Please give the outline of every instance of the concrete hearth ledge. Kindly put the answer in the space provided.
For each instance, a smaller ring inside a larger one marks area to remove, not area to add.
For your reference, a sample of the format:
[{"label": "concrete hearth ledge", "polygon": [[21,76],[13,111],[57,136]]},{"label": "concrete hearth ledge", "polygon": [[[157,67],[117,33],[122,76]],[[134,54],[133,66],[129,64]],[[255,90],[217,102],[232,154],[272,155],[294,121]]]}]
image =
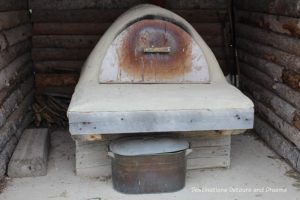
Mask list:
[{"label": "concrete hearth ledge", "polygon": [[15,178],[28,177],[43,176],[47,174],[47,163],[49,140],[48,133],[48,129],[44,128],[40,129],[26,129],[23,134],[10,161],[8,168],[8,176]]}]

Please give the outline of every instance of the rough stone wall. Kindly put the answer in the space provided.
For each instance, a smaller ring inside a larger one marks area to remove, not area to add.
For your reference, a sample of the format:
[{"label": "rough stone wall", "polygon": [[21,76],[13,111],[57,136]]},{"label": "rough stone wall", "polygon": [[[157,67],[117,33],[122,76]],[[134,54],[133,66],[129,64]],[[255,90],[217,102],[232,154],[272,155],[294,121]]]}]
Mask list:
[{"label": "rough stone wall", "polygon": [[27,0],[0,0],[0,179],[4,176],[7,170],[7,164],[23,131],[32,120],[32,113],[30,112],[30,108],[33,98],[33,84],[34,82],[32,70],[31,53],[31,26]]},{"label": "rough stone wall", "polygon": [[236,12],[236,38],[241,76],[241,84],[242,88],[253,100],[255,104],[256,115],[255,124],[255,130],[276,152],[288,161],[296,169],[300,172],[300,67],[300,0],[235,0]]}]

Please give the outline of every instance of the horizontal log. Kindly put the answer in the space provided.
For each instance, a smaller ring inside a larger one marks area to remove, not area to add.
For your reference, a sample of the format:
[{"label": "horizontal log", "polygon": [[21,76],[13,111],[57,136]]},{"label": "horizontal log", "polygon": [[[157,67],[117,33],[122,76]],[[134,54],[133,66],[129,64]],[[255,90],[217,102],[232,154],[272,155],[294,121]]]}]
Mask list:
[{"label": "horizontal log", "polygon": [[5,50],[0,52],[0,70],[5,67],[10,63],[17,57],[25,53],[30,51],[31,46],[31,42],[28,40],[26,40],[22,42],[15,45],[14,45],[8,49]]},{"label": "horizontal log", "polygon": [[31,30],[31,24],[26,24],[8,30],[2,31],[1,34],[2,35],[4,36],[6,43],[4,43],[5,47],[4,45],[4,49],[2,45],[1,48],[2,50],[8,48],[8,47],[16,44],[27,39],[28,38],[32,35]]},{"label": "horizontal log", "polygon": [[14,11],[0,12],[0,30],[9,29],[17,26],[22,24],[29,23],[30,21],[29,13],[28,10],[17,10],[19,11]]},{"label": "horizontal log", "polygon": [[283,83],[284,83],[293,89],[299,92],[300,92],[300,74],[295,72],[291,70],[286,69],[282,71],[284,72],[283,73],[282,77]]},{"label": "horizontal log", "polygon": [[4,126],[0,128],[0,152],[2,151],[5,145],[13,135],[14,135],[21,125],[24,118],[25,114],[28,110],[28,109],[31,104],[33,100],[33,92],[32,92],[26,96],[26,97],[22,102],[17,110],[12,113],[4,125]]},{"label": "horizontal log", "polygon": [[72,49],[54,48],[33,48],[32,51],[32,59],[35,61],[49,61],[68,60],[81,60],[79,61],[85,60],[90,53],[92,49],[91,48],[85,49]]},{"label": "horizontal log", "polygon": [[0,0],[0,11],[4,11],[17,10],[23,9],[23,10],[28,8],[27,5],[28,5],[28,1],[26,0]]},{"label": "horizontal log", "polygon": [[257,57],[245,52],[246,51],[240,50],[238,52],[238,56],[241,61],[249,64],[254,67],[260,71],[264,72],[266,74],[275,81],[283,82],[282,81],[282,75],[283,67],[268,61]]},{"label": "horizontal log", "polygon": [[0,90],[4,88],[9,86],[16,78],[19,71],[20,71],[21,67],[23,67],[28,63],[29,63],[31,58],[30,53],[26,53],[16,59],[6,67],[0,71]]},{"label": "horizontal log", "polygon": [[272,62],[282,66],[288,69],[290,69],[300,73],[300,57],[295,55],[290,54],[286,52],[255,42],[246,39],[238,38],[237,39],[237,47],[247,52],[257,56],[264,59]]},{"label": "horizontal log", "polygon": [[261,13],[238,10],[237,12],[237,16],[236,17],[238,22],[255,26],[268,30],[279,33],[284,34],[295,37],[300,38],[300,19],[298,18],[286,17],[284,16],[272,15]]},{"label": "horizontal log", "polygon": [[[90,8],[105,9],[127,9],[136,5],[144,3],[150,3],[146,0],[124,0],[120,1],[110,0],[94,1],[96,0],[84,0],[86,1],[78,0],[54,0],[50,1],[46,0],[30,0],[29,8],[33,9],[62,9],[60,10],[67,9],[86,9]],[[166,8],[186,8],[190,9],[192,8],[213,9],[222,9],[226,8],[226,0],[195,0],[185,1],[171,0],[167,0],[165,4]]]},{"label": "horizontal log", "polygon": [[210,1],[204,0],[191,0],[187,1],[179,0],[166,0],[166,2],[165,7],[168,9],[179,9],[183,8],[188,9],[193,9],[197,8],[206,9],[226,9],[227,5],[227,1],[225,0],[208,0]]},{"label": "horizontal log", "polygon": [[70,74],[41,74],[37,73],[35,76],[35,85],[38,90],[42,90],[43,88],[50,87],[71,86],[75,86],[77,83],[79,76],[80,75],[72,73]]},{"label": "horizontal log", "polygon": [[33,77],[32,68],[32,63],[29,63],[21,69],[19,73],[18,71],[16,78],[10,85],[11,86],[6,87],[0,91],[0,105],[3,104],[3,103],[8,96],[21,85],[22,85],[22,83],[26,81],[29,77]]},{"label": "horizontal log", "polygon": [[275,114],[272,110],[266,107],[265,105],[258,101],[254,101],[255,106],[256,110],[259,115],[260,116],[265,119],[271,124],[273,125],[276,130],[277,130],[283,135],[291,142],[297,146],[300,150],[300,137],[299,130],[293,126],[286,122]]},{"label": "horizontal log", "polygon": [[300,17],[299,7],[300,3],[300,1],[298,0],[245,0],[241,1],[236,1],[236,4],[238,8],[245,10],[261,12],[265,13],[269,13],[279,15],[291,16],[296,17]]},{"label": "horizontal log", "polygon": [[41,73],[53,73],[62,71],[79,72],[81,69],[83,65],[84,61],[66,61],[62,60],[60,61],[40,61],[34,62],[34,68],[36,72]]},{"label": "horizontal log", "polygon": [[236,34],[240,37],[244,38],[270,46],[295,55],[300,56],[300,39],[291,37],[280,34],[275,33],[265,30],[251,26],[239,23],[237,24],[236,25]]},{"label": "horizontal log", "polygon": [[262,137],[265,142],[276,152],[291,164],[293,168],[295,168],[299,173],[300,171],[300,161],[299,163],[300,156],[300,152],[295,146],[295,145],[290,142],[269,124],[257,116],[256,115],[254,124],[254,128],[257,134]]},{"label": "horizontal log", "polygon": [[[99,40],[101,36],[97,35],[37,35],[32,37],[32,45],[35,49],[35,47],[40,48],[92,48],[96,45]],[[220,47],[224,46],[224,42],[222,36],[218,36],[204,35],[203,38],[208,45],[212,47]]]},{"label": "horizontal log", "polygon": [[269,77],[265,74],[264,73],[257,70],[253,67],[244,63],[241,62],[240,65],[241,73],[245,76],[269,90],[273,92],[283,99],[285,100],[299,109],[300,107],[300,93],[292,89],[284,84],[276,82]]},{"label": "horizontal log", "polygon": [[[64,10],[43,10],[39,9],[32,11],[32,21],[36,23],[37,22],[57,22],[64,23],[71,22],[75,23],[90,22],[88,23],[94,22],[111,23],[119,16],[127,10],[117,10],[111,9],[107,10],[93,9]],[[184,10],[181,9],[177,10],[171,10],[176,13],[185,19],[190,22],[198,22],[196,23],[203,22],[207,23],[214,22],[223,22],[225,18],[225,11],[221,10],[206,10],[202,9]]]},{"label": "horizontal log", "polygon": [[4,148],[0,153],[0,181],[3,178],[7,170],[7,166],[11,157],[18,142],[16,136],[12,136],[7,143]]},{"label": "horizontal log", "polygon": [[250,94],[253,98],[267,106],[276,114],[286,121],[292,125],[296,122],[295,121],[297,114],[297,109],[293,106],[273,93],[258,84],[242,75],[241,78],[241,82],[243,90]]},{"label": "horizontal log", "polygon": [[0,110],[0,127],[2,127],[5,123],[9,115],[15,111],[17,109],[24,98],[33,88],[33,77],[34,76],[30,77],[8,96],[2,104],[1,103]]}]

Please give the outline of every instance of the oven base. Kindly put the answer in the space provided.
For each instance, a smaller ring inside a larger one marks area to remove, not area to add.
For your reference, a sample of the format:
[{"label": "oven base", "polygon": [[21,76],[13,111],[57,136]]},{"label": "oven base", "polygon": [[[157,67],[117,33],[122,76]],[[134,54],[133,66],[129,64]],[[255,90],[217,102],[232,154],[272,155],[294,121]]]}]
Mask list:
[{"label": "oven base", "polygon": [[[207,131],[197,132],[175,133],[171,134],[186,138],[188,140],[193,151],[187,158],[187,170],[211,168],[228,168],[230,164],[231,135],[243,132],[242,130],[229,130],[225,131]],[[85,136],[81,138],[80,137],[74,138],[76,141],[76,175],[86,177],[98,177],[103,178],[111,176],[111,163],[110,159],[107,155],[108,149],[108,145],[111,141],[120,137],[124,137],[124,134],[120,135],[106,135],[103,137],[98,137],[94,135],[89,137]]]}]

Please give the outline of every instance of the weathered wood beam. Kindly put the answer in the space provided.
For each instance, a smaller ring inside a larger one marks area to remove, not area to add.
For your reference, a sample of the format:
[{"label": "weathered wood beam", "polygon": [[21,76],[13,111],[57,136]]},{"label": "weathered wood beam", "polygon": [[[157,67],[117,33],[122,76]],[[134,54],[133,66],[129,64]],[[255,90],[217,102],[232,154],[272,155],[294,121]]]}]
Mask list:
[{"label": "weathered wood beam", "polygon": [[35,61],[49,61],[68,60],[85,60],[88,56],[90,53],[92,49],[91,48],[81,49],[74,49],[54,48],[33,48],[32,51],[32,59]]},{"label": "weathered wood beam", "polygon": [[2,31],[0,34],[1,36],[2,34],[2,38],[5,38],[5,41],[1,42],[1,47],[0,45],[1,50],[3,50],[7,48],[20,42],[25,40],[31,36],[31,24],[26,24],[24,25],[18,26],[14,28],[7,30]]},{"label": "weathered wood beam", "polygon": [[20,104],[28,93],[33,89],[33,85],[34,81],[33,80],[33,75],[26,80],[26,81],[19,85],[19,87],[10,94],[4,101],[0,106],[0,127],[2,127],[5,123],[10,114],[14,112],[18,108]]},{"label": "weathered wood beam", "polygon": [[295,55],[300,56],[300,40],[297,38],[287,36],[280,34],[279,34],[251,26],[239,23],[237,24],[236,25],[236,34],[240,37],[248,39],[262,44],[270,46]]},{"label": "weathered wood beam", "polygon": [[295,72],[291,70],[286,69],[282,71],[284,72],[283,73],[282,77],[283,83],[284,83],[292,88],[297,91],[300,92],[300,74]]},{"label": "weathered wood beam", "polygon": [[16,59],[6,67],[0,71],[0,90],[6,87],[7,87],[16,79],[18,71],[20,71],[21,67],[25,66],[26,64],[30,62],[31,56],[29,52],[27,53],[26,53]]},{"label": "weathered wood beam", "polygon": [[273,92],[285,100],[299,109],[300,107],[300,93],[292,89],[284,84],[276,82],[262,72],[257,70],[253,67],[247,64],[241,62],[240,65],[242,74],[264,87]]},{"label": "weathered wood beam", "polygon": [[300,10],[299,6],[300,2],[299,0],[244,0],[242,1],[240,0],[235,2],[237,7],[244,10],[254,11],[266,13],[270,13],[272,14],[289,16],[298,17],[300,16]]},{"label": "weathered wood beam", "polygon": [[10,48],[0,52],[0,70],[7,66],[10,63],[17,57],[25,53],[26,52],[30,51],[31,46],[31,42],[28,40],[26,40],[22,42],[12,46]]},{"label": "weathered wood beam", "polygon": [[38,90],[40,90],[47,87],[51,87],[68,86],[75,86],[77,83],[79,76],[78,74],[73,74],[75,73],[69,74],[39,74],[39,73],[35,75],[35,85]]},{"label": "weathered wood beam", "polygon": [[28,1],[26,0],[0,0],[0,11],[4,11],[19,10],[23,9],[23,10],[28,8]]},{"label": "weathered wood beam", "polygon": [[30,92],[22,102],[17,110],[14,111],[9,117],[6,122],[4,126],[0,128],[0,152],[2,151],[5,146],[5,145],[9,140],[16,132],[18,130],[22,123],[22,121],[25,115],[24,113],[26,113],[33,100],[33,92]]},{"label": "weathered wood beam", "polygon": [[17,140],[16,136],[12,136],[7,143],[4,148],[0,153],[0,178],[1,180],[4,176],[7,170],[7,166],[10,159],[13,153],[18,141]]},{"label": "weathered wood beam", "polygon": [[73,72],[79,72],[81,69],[83,65],[84,61],[65,61],[61,60],[63,61],[40,61],[34,62],[34,68],[36,72],[41,73],[51,73],[60,71]]},{"label": "weathered wood beam", "polygon": [[300,121],[297,117],[297,109],[293,106],[273,93],[267,90],[262,86],[249,79],[242,75],[241,78],[241,83],[243,86],[243,90],[249,93],[253,98],[267,106],[277,115],[292,125],[296,125],[295,124],[300,122]]},{"label": "weathered wood beam", "polygon": [[300,19],[298,18],[287,17],[283,16],[273,15],[261,13],[253,12],[238,10],[237,13],[237,17],[236,17],[238,22],[255,26],[260,27],[260,28],[287,35],[299,38],[300,36]]},{"label": "weathered wood beam", "polygon": [[[115,9],[104,10],[96,9],[86,9],[70,10],[68,7],[68,10],[56,10],[58,9],[50,10],[40,10],[42,9],[33,10],[32,15],[32,21],[36,23],[39,22],[56,22],[66,23],[68,22],[79,23],[86,22],[84,23],[99,22],[107,22],[111,23],[119,16],[127,10],[125,9],[121,10],[119,9],[115,10]],[[193,23],[195,22],[197,23],[202,22],[207,23],[220,22],[224,21],[225,11],[212,9],[213,10],[198,9],[188,10],[184,10],[181,9],[177,10],[171,10],[176,13],[188,21]]]},{"label": "weathered wood beam", "polygon": [[293,70],[300,74],[300,57],[295,55],[290,54],[286,52],[255,42],[246,39],[238,38],[237,39],[237,47],[247,52],[259,57],[277,64],[283,66],[288,69],[289,69]]},{"label": "weathered wood beam", "polygon": [[276,130],[269,124],[257,116],[255,118],[254,128],[257,134],[262,137],[265,142],[276,152],[291,164],[293,168],[295,168],[299,173],[300,171],[300,153],[299,149],[285,138]]},{"label": "weathered wood beam", "polygon": [[266,74],[275,81],[283,82],[282,81],[282,75],[283,67],[268,61],[257,57],[258,56],[254,56],[242,50],[239,50],[238,52],[238,56],[241,61],[249,64],[254,67],[258,70],[263,72]]},{"label": "weathered wood beam", "polygon": [[[59,10],[66,9],[86,9],[90,8],[105,9],[127,9],[136,5],[144,3],[150,3],[146,0],[121,0],[123,1],[105,0],[101,1],[89,0],[81,1],[83,0],[62,0],[58,1],[38,0],[30,0],[29,8],[33,9],[61,9]],[[226,0],[192,0],[188,1],[166,0],[166,7],[170,9],[175,8],[192,8],[213,9],[222,9],[226,8]]]},{"label": "weathered wood beam", "polygon": [[0,30],[9,29],[17,26],[22,24],[29,23],[30,21],[29,13],[28,10],[17,10],[19,11],[14,11],[0,12]]}]

